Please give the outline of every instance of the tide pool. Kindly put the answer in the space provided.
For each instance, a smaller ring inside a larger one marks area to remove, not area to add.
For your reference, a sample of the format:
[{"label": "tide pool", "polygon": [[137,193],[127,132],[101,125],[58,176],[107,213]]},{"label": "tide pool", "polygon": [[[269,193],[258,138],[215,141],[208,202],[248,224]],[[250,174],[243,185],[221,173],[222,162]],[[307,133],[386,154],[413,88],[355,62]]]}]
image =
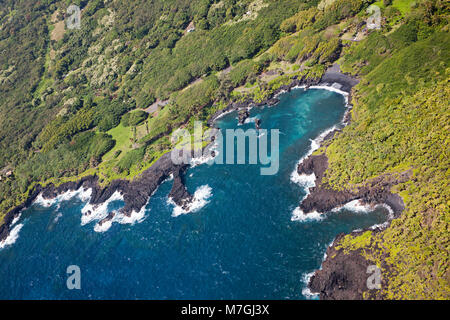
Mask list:
[{"label": "tide pool", "polygon": [[[293,220],[294,211],[305,194],[305,188],[290,180],[299,160],[308,153],[315,138],[328,129],[340,123],[346,109],[344,97],[338,93],[321,89],[295,89],[279,96],[280,103],[273,107],[253,108],[248,122],[238,127],[236,111],[218,119],[217,125],[222,130],[239,127],[243,129],[255,128],[252,119],[259,118],[263,129],[280,129],[280,155],[279,172],[275,175],[260,175],[260,165],[201,164],[186,171],[186,186],[200,201],[193,212],[180,214],[167,198],[173,182],[166,180],[150,199],[140,219],[131,223],[116,221],[104,233],[95,228],[98,221],[82,222],[82,211],[88,200],[80,196],[63,197],[45,207],[38,203],[23,211],[15,226],[15,232],[0,250],[0,299],[302,299],[311,298],[305,290],[307,275],[320,267],[326,250],[337,234],[371,226],[386,221],[388,211],[381,207],[369,212],[353,209],[349,206],[326,214],[319,219]],[[66,285],[67,275],[66,270],[69,265],[78,265],[81,272],[81,290],[69,290]],[[107,211],[118,210],[124,203],[118,198],[108,204]]]}]

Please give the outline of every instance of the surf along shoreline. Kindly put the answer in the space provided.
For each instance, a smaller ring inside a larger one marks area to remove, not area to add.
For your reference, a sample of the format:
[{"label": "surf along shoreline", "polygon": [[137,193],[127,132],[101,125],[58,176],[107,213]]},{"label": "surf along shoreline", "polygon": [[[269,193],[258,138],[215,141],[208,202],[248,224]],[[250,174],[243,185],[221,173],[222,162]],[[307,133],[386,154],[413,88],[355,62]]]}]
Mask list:
[{"label": "surf along shoreline", "polygon": [[[112,221],[118,213],[128,218],[137,214],[145,207],[149,200],[160,184],[171,176],[174,176],[174,183],[169,196],[174,203],[185,211],[194,197],[186,189],[184,183],[184,172],[189,165],[176,165],[172,162],[169,151],[163,155],[149,168],[131,180],[113,180],[107,187],[101,187],[96,175],[87,176],[75,181],[66,182],[58,185],[51,183],[44,186],[39,183],[30,190],[27,200],[7,212],[0,228],[0,244],[5,241],[10,234],[13,226],[23,210],[31,206],[40,195],[44,201],[49,201],[68,192],[92,189],[89,203],[94,210],[109,200],[115,192],[119,192],[126,204],[117,212],[111,212],[99,222],[99,226]],[[319,84],[323,78],[328,77],[326,72],[322,78],[299,78],[294,77],[292,82],[288,85],[284,85],[277,89],[263,101],[257,103],[250,99],[240,102],[233,102],[211,116],[207,123],[209,127],[215,127],[215,121],[226,113],[265,105],[273,106],[280,101],[275,97],[284,92],[289,91],[293,88],[303,86],[307,87]],[[346,88],[351,88],[351,81],[341,81]],[[82,214],[87,215],[95,214],[91,209]]]},{"label": "surf along shoreline", "polygon": [[[89,216],[117,192],[121,195],[125,204],[118,212],[111,212],[99,221],[99,225],[110,223],[118,215],[129,217],[130,221],[144,209],[152,195],[163,181],[173,176],[174,180],[173,186],[169,196],[174,203],[187,211],[193,197],[186,189],[184,182],[184,172],[190,165],[174,165],[168,151],[149,168],[132,180],[114,180],[107,186],[103,188],[99,185],[97,176],[88,176],[75,181],[67,182],[56,186],[52,183],[45,186],[38,184],[32,189],[26,201],[8,212],[5,216],[4,222],[0,227],[0,243],[6,241],[22,211],[30,206],[40,197],[49,201],[68,192],[73,192],[79,190],[91,190],[89,203],[91,210],[84,211],[83,215]],[[297,174],[302,175],[315,175],[315,186],[309,188],[307,196],[301,200],[299,207],[306,215],[316,212],[326,212],[357,199],[367,205],[386,204],[392,209],[393,213],[388,222],[374,229],[379,231],[386,227],[391,219],[398,216],[404,208],[403,202],[399,196],[381,190],[387,186],[385,182],[376,183],[363,188],[359,192],[335,191],[320,182],[328,165],[326,155],[312,155],[313,149],[307,156],[303,157],[297,167]],[[302,87],[306,89],[325,89],[337,92],[346,97],[347,109],[342,122],[342,127],[349,124],[351,120],[351,90],[358,83],[358,79],[342,73],[338,65],[334,65],[328,68],[321,78],[314,79],[310,78],[294,78],[290,84],[281,86],[262,102],[256,102],[251,99],[240,102],[231,103],[226,107],[212,115],[208,121],[208,126],[215,127],[216,120],[225,114],[234,111],[248,110],[253,107],[264,106],[274,106],[279,102],[277,96],[294,88]],[[339,297],[334,294],[335,288],[334,280],[331,275],[337,268],[336,264],[324,259],[321,269],[317,270],[311,278],[308,285],[312,292],[320,294],[321,298]],[[320,144],[331,139],[343,129],[333,129],[317,143]],[[349,260],[355,260],[360,265],[364,265],[356,255],[354,259],[340,258],[340,263],[349,263]],[[327,258],[336,255],[336,249],[331,245],[327,250]],[[343,278],[349,280],[352,276],[346,268]],[[354,288],[350,286],[346,291],[357,292]],[[345,234],[341,234],[336,237],[335,241],[341,238]],[[245,121],[245,115],[241,120],[239,121]]]},{"label": "surf along shoreline", "polygon": [[[347,98],[347,109],[341,124],[341,128],[334,127],[324,132],[314,141],[317,145],[311,147],[310,152],[300,160],[291,180],[296,179],[306,181],[305,188],[307,194],[301,201],[297,209],[298,220],[308,219],[309,214],[312,218],[322,217],[324,213],[337,210],[348,205],[362,207],[369,210],[379,206],[385,207],[389,212],[387,222],[351,232],[350,236],[357,236],[369,231],[376,233],[380,232],[387,228],[393,219],[398,218],[405,208],[403,201],[399,195],[389,192],[392,186],[410,179],[411,175],[410,171],[398,174],[385,174],[365,182],[357,187],[356,190],[348,188],[338,191],[322,181],[328,166],[328,159],[326,153],[313,154],[321,145],[326,148],[330,141],[340,133],[351,121],[351,89],[358,83],[358,79],[341,73],[338,65],[334,64],[323,77],[318,87],[325,84],[323,88],[341,93]],[[340,233],[327,248],[320,268],[312,273],[307,282],[307,289],[311,295],[319,295],[320,299],[359,300],[366,297],[381,299],[376,290],[369,290],[367,286],[367,268],[375,263],[365,259],[360,249],[347,252],[335,245],[348,234]],[[330,81],[341,84],[340,90],[335,90],[335,85],[329,86]],[[386,285],[386,279],[382,279],[382,286]],[[390,270],[388,266],[383,264],[383,268]]]}]

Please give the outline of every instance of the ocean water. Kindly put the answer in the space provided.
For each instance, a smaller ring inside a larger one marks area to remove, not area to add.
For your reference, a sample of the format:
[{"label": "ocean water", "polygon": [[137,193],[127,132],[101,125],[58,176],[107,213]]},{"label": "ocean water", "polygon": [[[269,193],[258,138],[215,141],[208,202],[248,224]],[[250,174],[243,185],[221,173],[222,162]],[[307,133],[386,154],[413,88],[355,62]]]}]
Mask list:
[{"label": "ocean water", "polygon": [[[280,103],[274,107],[252,108],[249,122],[238,127],[235,111],[224,116],[217,121],[220,128],[254,128],[253,118],[262,119],[262,129],[280,129],[280,166],[277,175],[260,176],[260,165],[200,164],[186,171],[186,187],[197,199],[196,210],[186,213],[180,211],[167,199],[173,181],[167,180],[159,187],[135,221],[115,220],[107,231],[99,229],[96,221],[82,221],[82,210],[86,205],[87,197],[67,195],[44,206],[43,202],[36,203],[22,212],[7,243],[2,244],[0,250],[0,299],[308,299],[315,298],[305,290],[308,274],[320,267],[326,250],[337,234],[382,223],[386,220],[388,211],[381,207],[371,210],[358,207],[353,204],[311,219],[298,219],[298,202],[307,193],[293,172],[299,160],[314,147],[314,139],[328,129],[341,122],[345,109],[345,98],[338,93],[321,89],[296,89],[280,95]],[[68,290],[66,283],[68,276],[67,267],[71,265],[79,266],[81,273],[81,290]],[[120,209],[123,203],[118,196],[107,204],[107,211]]]}]

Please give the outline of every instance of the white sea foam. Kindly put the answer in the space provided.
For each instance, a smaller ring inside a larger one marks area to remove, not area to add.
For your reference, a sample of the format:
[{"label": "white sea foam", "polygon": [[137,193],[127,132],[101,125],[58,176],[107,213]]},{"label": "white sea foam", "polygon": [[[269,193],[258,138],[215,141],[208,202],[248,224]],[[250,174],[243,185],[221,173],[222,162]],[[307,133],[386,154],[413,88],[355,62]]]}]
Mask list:
[{"label": "white sea foam", "polygon": [[386,204],[382,204],[377,205],[378,207],[382,207],[386,209],[388,212],[388,217],[387,221],[381,224],[376,224],[370,227],[369,229],[373,230],[379,228],[383,229],[387,227],[392,219],[394,218],[394,212],[390,206]]},{"label": "white sea foam", "polygon": [[57,223],[60,218],[62,217],[62,213],[58,213],[53,220],[53,223]]},{"label": "white sea foam", "polygon": [[[297,172],[297,169],[298,165],[302,164],[310,155],[320,148],[320,146],[326,136],[330,133],[337,129],[336,125],[331,127],[329,128],[320,133],[315,139],[310,139],[311,143],[310,148],[306,154],[306,155],[301,158],[296,165],[295,168],[294,172]],[[291,179],[292,177],[294,175],[291,175]]]},{"label": "white sea foam", "polygon": [[57,201],[56,198],[48,199],[44,199],[42,195],[43,194],[39,194],[36,198],[33,203],[36,204],[37,204],[43,207],[51,207]]},{"label": "white sea foam", "polygon": [[337,212],[343,209],[345,209],[353,212],[362,213],[366,213],[370,211],[374,208],[373,207],[367,204],[362,203],[361,199],[358,199],[351,201],[341,206],[335,207],[337,208],[332,209],[332,212]]},{"label": "white sea foam", "polygon": [[191,167],[192,168],[202,164],[209,163],[217,156],[217,152],[214,157],[210,154],[212,153],[208,151],[209,152],[203,152],[202,156],[194,158],[191,158],[190,163],[189,163]]},{"label": "white sea foam", "polygon": [[130,216],[124,215],[125,214],[120,214],[116,215],[114,220],[112,221],[115,221],[121,224],[129,224],[133,225],[133,224],[142,222],[144,220],[146,211],[146,206],[148,205],[144,205],[139,211],[132,211]]},{"label": "white sea foam", "polygon": [[17,224],[10,232],[8,236],[4,240],[0,241],[0,249],[2,249],[15,243],[19,236],[19,233],[23,226],[23,224]]},{"label": "white sea foam", "polygon": [[[110,228],[113,222],[116,222],[122,224],[131,224],[138,223],[144,220],[146,210],[145,206],[138,212],[133,211],[130,216],[115,212],[115,216],[110,220],[104,222],[101,226],[99,222],[108,216],[108,206],[111,202],[119,200],[124,200],[122,195],[119,191],[115,191],[109,199],[102,203],[97,205],[86,203],[82,210],[81,225],[85,225],[94,221],[98,221],[94,227],[94,231],[99,232],[105,232]],[[84,202],[86,202],[90,200],[92,193],[92,188],[87,189],[81,188],[74,191],[68,191],[51,199],[44,199],[40,193],[34,202],[44,207],[50,207],[56,203],[77,197]],[[55,216],[54,221],[56,223],[62,215],[61,212]],[[173,179],[172,173],[165,181]]]},{"label": "white sea foam", "polygon": [[[377,208],[381,207],[385,208],[388,212],[388,218],[386,222],[380,224],[376,224],[368,228],[372,230],[379,228],[383,228],[387,227],[390,222],[394,217],[394,213],[391,207],[384,203],[374,205],[364,204],[360,199],[356,199],[336,208],[332,209],[332,212],[337,212],[343,209],[358,213],[368,213],[372,211]],[[357,229],[353,232],[361,231],[361,229]]]},{"label": "white sea foam", "polygon": [[121,200],[123,201],[123,197],[121,193],[116,190],[111,196],[111,197],[104,202],[100,204],[95,204],[87,203],[81,211],[82,215],[81,220],[81,225],[85,225],[95,220],[101,220],[105,218],[108,214],[108,209],[107,211],[108,204],[114,201]]},{"label": "white sea foam", "polygon": [[20,212],[13,220],[11,223],[10,227],[14,226],[19,220],[22,214],[22,212]]},{"label": "white sea foam", "polygon": [[[254,117],[249,117],[244,120],[244,123],[239,123],[238,121],[238,126],[240,126],[244,124],[254,123],[258,117],[256,116]],[[248,111],[252,109],[252,108],[248,107],[250,108],[247,108]],[[240,118],[236,117],[237,120]]]},{"label": "white sea foam", "polygon": [[137,212],[133,210],[130,216],[124,214],[117,211],[113,211],[115,216],[111,219],[106,221],[104,221],[101,225],[99,220],[94,227],[94,231],[99,232],[104,232],[108,231],[114,222],[121,224],[128,224],[133,225],[133,224],[142,222],[144,220],[146,211],[146,205],[145,205]]},{"label": "white sea foam", "polygon": [[193,196],[193,200],[188,204],[189,209],[185,210],[180,206],[176,205],[174,201],[169,197],[168,199],[168,203],[174,206],[172,213],[172,216],[175,217],[184,214],[196,212],[206,205],[210,201],[208,200],[212,195],[212,188],[208,185],[204,185],[197,188]]},{"label": "white sea foam", "polygon": [[215,121],[228,114],[234,112],[232,111],[237,111],[234,109],[233,109],[223,112],[214,119],[214,121]]},{"label": "white sea foam", "polygon": [[[41,192],[32,203],[48,208],[52,206],[57,203],[59,204],[62,201],[66,201],[71,199],[76,196],[80,198],[82,201],[86,201],[86,199],[89,199],[92,191],[91,189],[85,189],[82,187],[77,190],[71,191],[67,191],[51,199],[46,199],[42,196]],[[9,234],[7,238],[0,242],[0,249],[6,246],[11,245],[17,240],[20,231],[24,223],[18,224],[22,213],[20,212],[13,220],[10,226],[12,229]],[[62,213],[58,213],[55,217],[53,221],[55,223],[62,217]]]},{"label": "white sea foam", "polygon": [[305,213],[299,208],[301,207],[297,207],[292,211],[291,221],[299,221],[303,222],[308,221],[318,221],[323,220],[324,216],[323,214],[316,211],[313,211],[309,213]]},{"label": "white sea foam", "polygon": [[379,207],[381,207],[385,208],[388,212],[388,220],[392,220],[394,212],[393,212],[392,208],[388,205],[383,203],[374,205],[366,204],[363,203],[361,199],[356,199],[336,208],[332,209],[332,212],[336,212],[342,210],[340,209],[345,209],[353,212],[362,213],[367,213]]},{"label": "white sea foam", "polygon": [[[100,226],[100,221],[106,217],[110,213],[106,211],[98,213],[96,218],[91,220],[99,220],[94,227],[94,231],[99,232],[106,232],[111,227],[114,222],[121,224],[132,224],[141,223],[145,219],[145,215],[147,211],[146,208],[151,198],[157,191],[159,186],[152,192],[146,204],[138,211],[133,210],[130,216],[124,214],[117,211],[113,211],[115,216],[110,220],[103,222]],[[116,200],[123,200],[123,196],[119,194],[115,194],[119,192],[117,191],[106,201],[109,203]],[[174,177],[171,173],[160,185],[168,181],[173,180]]]},{"label": "white sea foam", "polygon": [[316,86],[310,86],[309,89],[322,89],[330,91],[335,92],[342,95],[346,98],[346,103],[348,98],[349,93],[332,86],[318,85],[314,85]]},{"label": "white sea foam", "polygon": [[91,197],[92,193],[92,189],[91,188],[85,189],[82,188],[77,195],[81,201],[86,202],[84,201],[89,201]]},{"label": "white sea foam", "polygon": [[394,217],[394,212],[392,208],[388,205],[384,203],[382,204],[377,205],[380,206],[384,208],[388,211],[388,216],[389,220],[392,220]]},{"label": "white sea foam", "polygon": [[313,272],[303,274],[302,279],[303,285],[304,283],[304,287],[302,290],[302,294],[308,299],[315,299],[319,297],[319,295],[320,294],[311,292],[310,288],[308,286],[309,282],[311,278],[314,274],[314,270]]},{"label": "white sea foam", "polygon": [[254,116],[256,117],[249,117],[245,119],[244,123],[246,124],[250,123],[254,123],[258,117]]},{"label": "white sea foam", "polygon": [[[303,274],[302,279],[303,282],[305,286],[302,291],[302,294],[308,299],[312,299],[317,298],[319,297],[319,293],[313,293],[308,287],[308,285],[312,276],[314,275],[315,271],[311,271],[313,272]],[[320,264],[319,270],[322,270],[323,264],[327,257],[327,252],[325,249],[325,252],[323,256],[321,266]],[[326,248],[332,247],[334,244],[335,238]]]},{"label": "white sea foam", "polygon": [[94,227],[94,231],[100,233],[106,232],[112,225],[113,220],[109,220],[104,222],[100,225],[100,222],[97,223]]},{"label": "white sea foam", "polygon": [[[202,155],[198,157],[191,158],[189,164],[191,168],[192,168],[205,163],[212,164],[214,159],[218,156],[219,153],[218,148],[218,142],[216,141],[211,143],[204,148],[202,152]],[[214,156],[212,156],[212,152],[214,152]]]},{"label": "white sea foam", "polygon": [[78,197],[81,201],[86,201],[90,198],[92,193],[92,189],[85,189],[82,187],[77,190],[69,191],[67,191],[54,197],[55,198],[47,199],[43,198],[42,193],[39,194],[36,198],[33,203],[47,208],[52,206],[53,205],[62,201],[66,201],[71,199],[74,197]]},{"label": "white sea foam", "polygon": [[294,183],[299,185],[305,188],[306,193],[309,194],[309,188],[314,187],[315,183],[316,177],[314,173],[309,175],[303,174],[298,174],[297,170],[294,170],[291,174],[290,180]]},{"label": "white sea foam", "polygon": [[[297,171],[298,170],[294,170],[291,175],[291,181],[303,187],[305,191],[305,195],[300,202],[304,200],[308,195],[310,193],[309,189],[315,185],[315,181],[316,177],[314,173],[310,175],[299,175]],[[322,214],[315,212],[316,211],[306,214],[299,208],[301,207],[297,207],[292,211],[291,221],[301,221],[322,220],[323,218]]]}]

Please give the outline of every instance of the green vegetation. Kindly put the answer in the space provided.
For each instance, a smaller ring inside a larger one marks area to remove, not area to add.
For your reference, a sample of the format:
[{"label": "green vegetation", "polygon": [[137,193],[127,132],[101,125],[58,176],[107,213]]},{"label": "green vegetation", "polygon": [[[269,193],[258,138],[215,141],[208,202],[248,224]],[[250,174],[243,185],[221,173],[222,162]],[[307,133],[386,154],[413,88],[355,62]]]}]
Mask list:
[{"label": "green vegetation", "polygon": [[148,115],[145,111],[139,110],[125,114],[121,119],[121,122],[124,127],[135,126],[141,123],[145,120],[147,119]]},{"label": "green vegetation", "polygon": [[[395,184],[392,191],[400,194],[405,202],[406,210],[399,219],[394,220],[387,230],[369,236],[367,232],[357,237],[347,236],[337,245],[346,250],[362,249],[366,257],[381,266],[389,287],[381,289],[380,296],[391,299],[449,299],[450,285],[448,281],[449,263],[449,245],[450,199],[449,173],[450,161],[449,146],[450,94],[449,87],[450,39],[445,18],[426,16],[432,12],[443,14],[442,8],[436,6],[433,11],[427,11],[426,7],[413,10],[403,25],[390,34],[373,33],[365,40],[348,48],[342,59],[342,64],[349,72],[364,75],[353,96],[354,105],[352,122],[326,149],[329,160],[329,167],[324,180],[336,189],[357,187],[370,179],[387,173],[412,171],[413,177],[409,182]],[[425,34],[420,30],[429,30]],[[430,24],[425,21],[436,21]]]},{"label": "green vegetation", "polygon": [[[449,161],[449,53],[448,4],[438,0],[413,1],[405,0],[377,1],[383,17],[381,30],[363,30],[370,0],[307,1],[303,0],[199,0],[113,1],[5,0],[0,10],[0,169],[11,169],[13,174],[0,180],[0,221],[8,210],[25,200],[30,190],[38,183],[60,183],[93,174],[98,175],[101,184],[106,185],[115,179],[133,179],[173,147],[169,135],[180,126],[191,130],[194,120],[204,121],[231,102],[249,99],[261,102],[283,85],[289,84],[294,78],[318,79],[337,58],[343,71],[360,77],[361,81],[352,94],[352,123],[334,140],[316,152],[327,152],[329,168],[324,179],[333,189],[358,188],[369,180],[390,173],[412,172],[412,180],[396,184],[391,191],[401,194],[407,209],[386,231],[374,234],[369,231],[357,237],[347,236],[336,245],[346,251],[357,249],[382,268],[389,285],[379,293],[384,298],[449,298]],[[65,30],[60,29],[64,13],[71,2],[83,9],[81,29]],[[188,33],[187,26],[196,26]],[[51,30],[60,30],[56,37]]]},{"label": "green vegetation", "polygon": [[[269,48],[282,34],[278,27],[282,21],[296,13],[303,0],[240,1],[226,0],[219,5],[214,1],[150,1],[136,0],[123,3],[119,1],[68,1],[48,0],[39,2],[6,0],[0,9],[0,48],[3,53],[0,58],[0,169],[12,167],[14,174],[0,183],[0,219],[6,211],[23,200],[25,191],[37,182],[45,182],[48,178],[67,179],[84,174],[83,168],[100,175],[106,184],[116,176],[131,177],[171,147],[168,137],[172,130],[190,120],[192,116],[205,119],[224,102],[216,101],[216,94],[222,94],[225,100],[231,88],[212,74]],[[63,16],[70,3],[78,4],[83,11],[81,29],[60,29]],[[87,131],[107,139],[99,132],[112,132],[112,143],[105,144],[110,150],[79,152],[76,141],[85,141],[87,151],[95,140],[86,136]],[[170,103],[146,121],[143,110],[157,100],[170,99]],[[191,21],[195,26],[194,33],[185,31]],[[59,34],[55,37],[52,32],[57,26]]]}]

